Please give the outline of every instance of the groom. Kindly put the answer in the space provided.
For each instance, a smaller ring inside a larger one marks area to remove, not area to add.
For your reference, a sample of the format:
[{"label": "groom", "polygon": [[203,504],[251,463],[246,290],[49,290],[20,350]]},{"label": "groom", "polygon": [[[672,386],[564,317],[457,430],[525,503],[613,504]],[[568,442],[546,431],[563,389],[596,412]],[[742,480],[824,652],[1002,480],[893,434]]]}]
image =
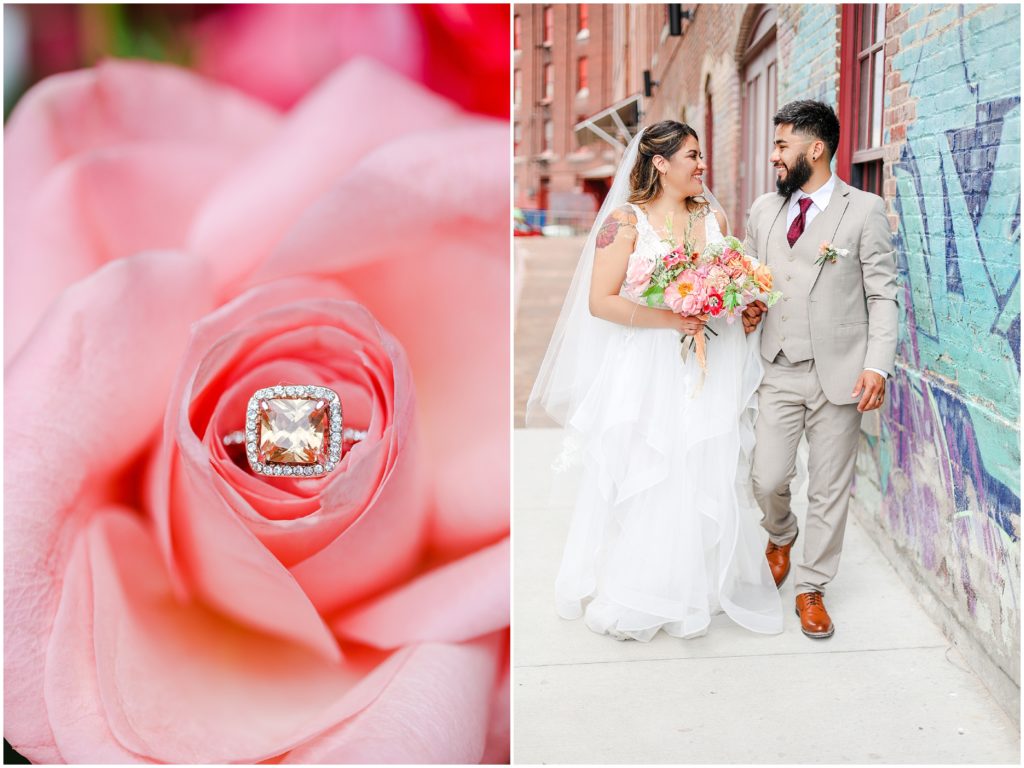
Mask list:
[{"label": "groom", "polygon": [[764,321],[761,348],[766,370],[759,391],[759,408],[752,473],[754,490],[770,540],[765,554],[778,587],[790,572],[790,551],[799,533],[797,519],[791,509],[791,489],[800,435],[807,434],[809,486],[802,562],[796,564],[796,608],[804,634],[813,638],[830,638],[835,629],[823,603],[825,588],[837,572],[844,535],[862,414],[883,405],[887,377],[893,372],[898,322],[895,256],[882,198],[850,187],[829,170],[839,141],[840,124],[830,105],[804,99],[787,104],[774,116],[775,140],[770,159],[777,172],[777,193],[762,195],[749,209],[745,249],[770,267],[783,298],[769,311],[760,303],[744,312],[744,329],[749,333]]}]

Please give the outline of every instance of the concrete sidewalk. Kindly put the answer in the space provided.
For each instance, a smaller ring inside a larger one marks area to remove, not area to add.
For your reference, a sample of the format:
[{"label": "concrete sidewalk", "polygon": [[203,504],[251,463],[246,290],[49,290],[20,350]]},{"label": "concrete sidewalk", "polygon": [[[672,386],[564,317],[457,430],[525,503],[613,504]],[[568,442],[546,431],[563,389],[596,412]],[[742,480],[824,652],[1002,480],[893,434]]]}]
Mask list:
[{"label": "concrete sidewalk", "polygon": [[[660,633],[651,643],[621,642],[591,633],[581,621],[563,621],[553,611],[553,586],[572,508],[571,496],[552,496],[550,465],[559,448],[556,430],[516,430],[514,450],[514,761],[518,764],[561,763],[689,763],[1020,764],[1020,732],[927,616],[879,550],[851,515],[840,571],[826,598],[837,632],[829,640],[815,641],[802,636],[793,607],[792,579],[782,589],[787,630],[780,636],[761,636],[736,626],[724,615],[716,616],[706,636],[683,642]],[[805,501],[797,509],[802,524]],[[800,540],[793,551],[800,557]]]}]

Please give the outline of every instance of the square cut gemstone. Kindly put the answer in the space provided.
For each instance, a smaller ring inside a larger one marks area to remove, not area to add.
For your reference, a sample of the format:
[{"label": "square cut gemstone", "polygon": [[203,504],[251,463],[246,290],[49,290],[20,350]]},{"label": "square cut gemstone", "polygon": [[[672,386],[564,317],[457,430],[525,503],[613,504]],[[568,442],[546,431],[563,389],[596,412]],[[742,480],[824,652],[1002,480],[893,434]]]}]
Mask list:
[{"label": "square cut gemstone", "polygon": [[265,463],[310,465],[327,462],[330,424],[329,405],[323,398],[283,397],[273,397],[259,401],[257,427],[258,460]]}]

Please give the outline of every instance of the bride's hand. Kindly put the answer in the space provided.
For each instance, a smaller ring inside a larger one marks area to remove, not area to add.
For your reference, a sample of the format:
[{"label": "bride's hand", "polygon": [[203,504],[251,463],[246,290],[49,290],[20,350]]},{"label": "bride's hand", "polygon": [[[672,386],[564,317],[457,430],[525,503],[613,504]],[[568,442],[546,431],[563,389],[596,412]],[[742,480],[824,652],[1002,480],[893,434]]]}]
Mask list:
[{"label": "bride's hand", "polygon": [[676,321],[676,328],[682,333],[689,336],[695,336],[702,331],[706,323],[706,319],[699,317],[673,315]]}]

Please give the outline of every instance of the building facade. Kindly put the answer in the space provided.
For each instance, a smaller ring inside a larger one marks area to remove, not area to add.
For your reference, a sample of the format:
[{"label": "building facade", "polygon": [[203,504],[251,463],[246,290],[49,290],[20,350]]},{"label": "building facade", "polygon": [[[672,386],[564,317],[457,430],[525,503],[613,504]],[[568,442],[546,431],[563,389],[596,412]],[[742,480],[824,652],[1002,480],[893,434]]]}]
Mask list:
[{"label": "building facade", "polygon": [[[903,576],[916,585],[924,603],[1008,710],[1019,718],[1020,652],[1020,5],[711,5],[515,5],[513,22],[520,31],[513,69],[521,92],[514,109],[516,204],[542,218],[563,211],[589,211],[588,227],[628,140],[640,126],[671,117],[696,128],[710,169],[706,179],[727,211],[733,232],[742,236],[746,209],[756,196],[774,188],[768,157],[776,108],[795,98],[816,98],[836,107],[843,133],[834,168],[842,179],[885,198],[900,270],[901,324],[897,363],[884,410],[865,416],[853,510]],[[581,36],[581,16],[590,32]]]}]

